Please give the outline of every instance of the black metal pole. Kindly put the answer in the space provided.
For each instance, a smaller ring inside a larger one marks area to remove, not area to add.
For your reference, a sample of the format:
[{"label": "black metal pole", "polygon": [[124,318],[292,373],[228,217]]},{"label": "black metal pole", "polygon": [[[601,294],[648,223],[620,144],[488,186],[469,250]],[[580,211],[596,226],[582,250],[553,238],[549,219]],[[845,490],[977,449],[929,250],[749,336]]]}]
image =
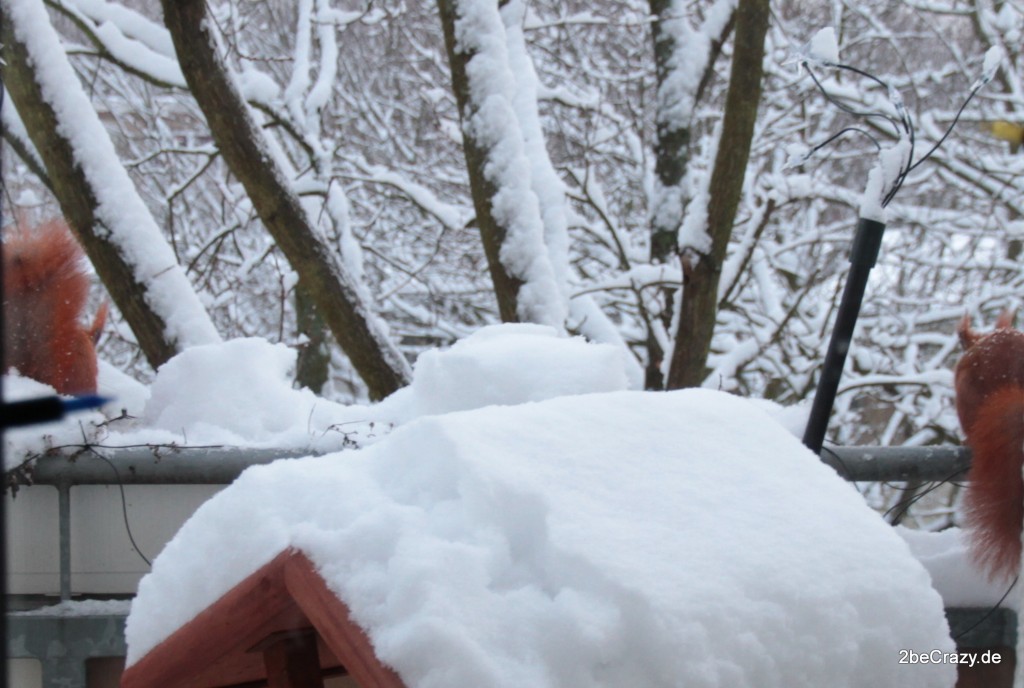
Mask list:
[{"label": "black metal pole", "polygon": [[869,274],[878,257],[885,227],[884,223],[860,217],[851,248],[850,257],[851,266],[844,289],[834,327],[802,442],[816,454],[820,454],[824,441],[829,419],[865,292]]}]

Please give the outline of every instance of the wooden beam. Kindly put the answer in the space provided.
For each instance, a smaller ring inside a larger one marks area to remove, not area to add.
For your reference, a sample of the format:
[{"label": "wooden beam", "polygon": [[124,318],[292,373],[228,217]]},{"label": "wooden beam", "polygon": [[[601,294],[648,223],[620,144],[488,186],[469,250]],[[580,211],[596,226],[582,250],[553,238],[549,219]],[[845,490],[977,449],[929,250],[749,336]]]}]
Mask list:
[{"label": "wooden beam", "polygon": [[317,647],[317,635],[315,629],[307,628],[273,633],[251,650],[262,653],[266,670],[268,688],[324,688]]},{"label": "wooden beam", "polygon": [[395,671],[380,661],[367,634],[352,619],[347,605],[332,592],[317,571],[315,566],[301,551],[294,551],[284,566],[284,583],[292,598],[310,621],[338,660],[343,664],[349,674],[361,688],[407,688]]}]

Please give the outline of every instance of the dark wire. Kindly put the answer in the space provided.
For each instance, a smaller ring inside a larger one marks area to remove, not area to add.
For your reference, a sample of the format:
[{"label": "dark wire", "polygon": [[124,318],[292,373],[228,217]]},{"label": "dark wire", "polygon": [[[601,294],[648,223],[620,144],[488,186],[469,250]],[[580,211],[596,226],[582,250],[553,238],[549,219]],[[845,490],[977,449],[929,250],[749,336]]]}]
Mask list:
[{"label": "dark wire", "polygon": [[940,138],[926,154],[919,160],[911,165],[907,172],[911,171],[931,156],[943,143],[950,134],[957,123],[967,106],[984,85],[984,83],[975,87],[970,93],[958,110],[952,122]]},{"label": "dark wire", "polygon": [[[910,152],[895,179],[891,188],[886,193],[881,202],[883,208],[888,206],[902,186],[909,173],[934,154],[950,135],[968,105],[987,82],[983,81],[973,87],[965,100],[960,106],[953,120],[935,144],[917,160],[913,160],[916,141],[916,131],[911,117],[902,101],[893,101],[892,94],[898,92],[888,83],[870,73],[850,65],[830,63],[826,66],[851,72],[870,80],[886,90],[889,99],[899,115],[897,118],[882,112],[859,111],[843,103],[828,93],[824,86],[812,70],[809,62],[805,60],[802,64],[810,76],[816,87],[826,100],[844,112],[860,118],[881,118],[893,125],[897,138],[902,138],[901,128],[906,134],[910,143]],[[862,131],[854,127],[847,127],[811,149],[812,154],[834,141],[847,131]],[[866,132],[861,132],[868,135],[877,148],[881,149],[880,144]]]},{"label": "dark wire", "polygon": [[956,641],[980,625],[999,609],[1001,604],[1004,602],[1019,580],[1019,574],[1013,581],[996,604],[992,607],[977,621],[971,626],[951,638]]},{"label": "dark wire", "polygon": [[891,507],[883,514],[883,518],[888,518],[895,510],[903,508],[903,515],[907,514],[912,506],[923,498],[943,485],[951,483],[956,476],[963,473],[965,469],[959,469],[939,481],[931,481],[928,483],[922,483],[910,498],[902,500]]},{"label": "dark wire", "polygon": [[[807,63],[803,63],[816,86],[828,102],[834,105],[841,110],[853,116],[865,118],[872,117],[881,118],[891,123],[899,136],[899,128],[897,120],[891,116],[884,113],[857,110],[843,103],[829,94]],[[860,71],[843,65],[834,65],[835,67],[849,69],[857,73],[861,73]]]},{"label": "dark wire", "polygon": [[[903,500],[886,511],[883,517],[888,517],[895,509],[906,506],[902,513],[906,514],[913,505],[923,497],[944,484],[952,482],[955,477],[965,471],[960,469],[938,482],[934,482],[926,488],[917,492],[908,500]],[[997,611],[1013,589],[1019,579],[1018,575],[995,604],[987,610],[985,614],[973,624],[952,637],[955,642],[982,624]]]},{"label": "dark wire", "polygon": [[877,139],[867,131],[858,127],[851,127],[844,128],[810,149],[808,157],[816,152],[832,143],[847,133],[858,133],[868,138],[874,145],[877,151],[882,151],[881,145]]},{"label": "dark wire", "polygon": [[[961,469],[950,474],[941,481],[934,482],[926,488],[917,492],[908,500],[903,500],[886,511],[883,517],[887,517],[893,511],[906,505],[903,513],[906,514],[915,503],[928,494],[944,484],[951,483],[956,476],[962,474],[965,470]],[[973,624],[952,637],[955,642],[982,624],[997,611],[1013,589],[1019,579],[1019,574],[996,603],[986,611],[984,615]]]},{"label": "dark wire", "polygon": [[117,485],[120,491],[123,519],[127,534],[134,549],[138,555],[148,566],[152,567],[151,561],[143,554],[134,537],[130,526],[127,508],[127,502],[124,488],[124,484],[117,468],[111,461],[94,450],[91,450],[93,454],[108,465],[113,471],[117,481]]},{"label": "dark wire", "polygon": [[847,480],[851,480],[851,472],[846,464],[837,453],[827,446],[823,446],[821,451],[826,452],[842,467],[843,475],[842,477]]}]

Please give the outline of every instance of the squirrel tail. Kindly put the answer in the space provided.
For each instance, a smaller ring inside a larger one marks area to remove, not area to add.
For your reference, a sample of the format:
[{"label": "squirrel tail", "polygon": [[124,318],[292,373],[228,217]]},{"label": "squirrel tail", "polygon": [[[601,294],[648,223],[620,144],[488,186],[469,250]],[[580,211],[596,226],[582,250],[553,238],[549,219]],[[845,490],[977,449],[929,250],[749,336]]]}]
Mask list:
[{"label": "squirrel tail", "polygon": [[51,385],[60,393],[71,394],[96,391],[97,364],[94,344],[105,321],[106,310],[102,307],[91,328],[86,329],[79,322],[87,301],[90,282],[83,266],[83,253],[64,223],[55,219],[28,231],[11,231],[4,243],[4,343],[5,365],[17,369],[21,374]]},{"label": "squirrel tail", "polygon": [[1021,535],[1024,513],[1024,478],[1021,473],[1024,462],[1024,387],[1015,382],[995,391],[983,401],[967,434],[967,442],[973,452],[973,461],[968,478],[970,482],[963,503],[967,526],[971,534],[970,546],[973,557],[989,575],[991,579],[1010,579],[1019,572],[1022,552]]}]

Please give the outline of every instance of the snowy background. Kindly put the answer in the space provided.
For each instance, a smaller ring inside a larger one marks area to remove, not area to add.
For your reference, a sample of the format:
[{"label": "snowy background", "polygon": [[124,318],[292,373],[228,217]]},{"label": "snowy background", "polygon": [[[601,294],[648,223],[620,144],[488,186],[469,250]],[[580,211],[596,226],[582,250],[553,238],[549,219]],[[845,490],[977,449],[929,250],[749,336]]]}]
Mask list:
[{"label": "snowy background", "polygon": [[[917,445],[958,441],[949,370],[958,351],[953,324],[967,310],[981,324],[1018,302],[1021,286],[1023,160],[984,130],[993,119],[1018,120],[1019,46],[1024,13],[1017,3],[978,2],[966,13],[946,11],[945,3],[907,4],[879,2],[775,3],[767,41],[764,90],[747,177],[722,278],[719,310],[705,386],[792,405],[809,399],[837,303],[848,245],[878,147],[893,148],[892,128],[864,122],[829,104],[798,63],[808,59],[827,92],[853,110],[891,113],[895,93],[917,125],[916,156],[937,141],[996,49],[1006,54],[992,83],[982,90],[933,159],[910,175],[886,213],[889,224],[840,391],[830,439],[842,444]],[[668,360],[680,271],[677,261],[652,261],[649,228],[669,216],[683,228],[680,242],[698,243],[732,48],[727,39],[715,53],[735,0],[667,2],[666,27],[687,45],[660,90],[654,72],[649,2],[540,2],[506,4],[499,23],[482,21],[496,83],[489,98],[505,101],[499,134],[515,142],[506,172],[512,209],[522,209],[523,246],[537,279],[534,319],[621,348],[632,383]],[[498,318],[467,186],[461,130],[434,5],[305,0],[293,3],[211,3],[233,72],[276,157],[329,246],[335,249],[409,360],[431,347],[450,344]],[[184,82],[155,1],[62,0],[49,6],[54,33],[33,3],[16,3],[29,17],[42,56],[64,45],[70,66],[44,61],[62,108],[73,113],[80,147],[105,181],[101,217],[125,250],[139,257],[143,279],[161,279],[158,294],[184,344],[257,337],[300,350],[310,345],[296,323],[295,274],[265,232],[241,186],[226,170]],[[18,152],[32,149],[9,98],[4,101],[4,185],[14,210],[26,223],[56,213],[53,200]],[[664,189],[656,181],[652,148],[656,122],[685,122],[691,134],[686,175],[679,188]],[[154,377],[130,331],[115,312],[101,342],[101,357],[146,384]],[[343,354],[329,344],[330,376],[321,396],[340,403],[365,402],[366,391]],[[954,523],[955,491],[940,489],[910,513],[908,522],[934,531]],[[836,57],[891,83],[891,93],[826,65]],[[868,497],[883,511],[894,505],[899,493],[877,485]],[[807,151],[843,130],[837,141],[793,167],[794,151]],[[89,88],[65,88],[74,78]]]},{"label": "snowy background", "polygon": [[[885,581],[858,577],[866,557],[907,587],[907,607],[934,621],[939,604],[907,549],[863,504],[885,513],[900,497],[889,485],[861,486],[861,496],[808,458],[778,424],[797,434],[830,331],[857,213],[880,214],[876,197],[894,168],[937,143],[979,78],[991,78],[930,162],[914,170],[885,212],[888,228],[840,391],[829,440],[843,444],[918,445],[959,441],[952,401],[955,323],[966,310],[979,325],[1019,302],[1022,281],[1024,160],[989,134],[993,120],[1020,121],[1022,8],[1017,2],[932,3],[774,2],[765,58],[764,93],[745,182],[719,292],[719,308],[704,387],[761,401],[761,411],[709,391],[667,395],[656,403],[637,391],[668,361],[682,272],[677,262],[652,258],[651,228],[664,222],[680,228],[679,245],[700,246],[732,46],[724,37],[736,0],[671,0],[660,22],[687,47],[671,57],[672,72],[658,84],[653,58],[650,2],[509,1],[500,13],[480,11],[462,36],[486,57],[470,85],[495,108],[461,126],[435,7],[428,3],[332,1],[209,3],[229,66],[291,188],[415,372],[412,385],[373,405],[347,358],[328,343],[329,379],[317,395],[295,383],[296,354],[315,347],[297,324],[296,275],[263,228],[249,199],[224,164],[185,83],[154,1],[61,0],[48,4],[2,0],[35,50],[37,71],[73,125],[68,133],[85,167],[103,179],[98,213],[112,239],[132,258],[185,351],[155,371],[147,365],[133,334],[115,311],[100,343],[100,392],[116,398],[103,412],[8,435],[7,468],[52,446],[98,444],[244,445],[328,454],[309,462],[337,481],[365,481],[383,512],[404,504],[366,457],[406,468],[400,448],[419,443],[438,460],[422,468],[424,487],[440,490],[468,477],[465,511],[444,524],[420,513],[418,528],[497,542],[537,539],[541,589],[566,573],[562,536],[531,521],[520,532],[493,518],[482,535],[463,527],[465,514],[493,514],[486,501],[523,488],[501,470],[529,453],[534,478],[560,462],[532,452],[528,433],[496,449],[492,475],[479,462],[485,438],[463,437],[459,418],[497,430],[512,422],[547,424],[536,409],[561,421],[546,450],[561,455],[561,443],[638,436],[613,457],[598,441],[590,459],[623,466],[625,452],[659,471],[671,436],[680,494],[705,486],[709,561],[724,566],[723,538],[758,509],[777,509],[788,518],[761,526],[776,535],[797,524],[820,540],[826,530],[849,532],[861,545],[821,562],[785,542],[765,552],[743,539],[735,551],[782,561],[771,594],[785,595],[784,574],[848,565],[852,595]],[[496,210],[515,221],[512,255],[528,279],[523,314],[541,324],[496,328],[497,311],[476,226],[461,147],[465,130],[507,147],[489,174],[505,191]],[[911,512],[901,533],[949,603],[973,602],[982,588],[963,565],[956,519],[956,488],[931,491]],[[5,211],[30,224],[57,212],[11,99],[3,99]],[[870,648],[899,642],[944,647],[942,622],[876,626],[872,615],[899,605],[879,596],[858,605],[868,617],[826,628],[814,609],[785,602],[786,612],[822,639],[853,633]],[[657,126],[684,122],[691,136],[686,173],[678,188],[659,185],[652,152]],[[622,639],[660,627],[617,593],[618,612],[580,602],[617,657],[627,657]],[[757,633],[745,658],[730,670],[724,654],[708,653],[707,680],[742,678],[766,656],[788,656]],[[314,519],[286,502],[271,508],[277,544],[296,542]],[[853,117],[829,99],[858,112],[908,112],[917,126],[916,154],[881,121]],[[789,475],[784,503],[759,503],[757,492],[734,492],[741,473],[762,482]],[[528,486],[541,519],[567,516],[555,507],[566,496],[545,484]],[[693,600],[671,598],[649,580],[639,595],[684,615],[706,609]],[[730,610],[751,583],[744,569],[708,603]],[[297,481],[306,469],[283,463],[244,478],[258,493],[261,474]],[[191,598],[202,605],[246,571],[228,566],[224,577]],[[153,612],[153,629],[135,631],[150,644],[182,619]],[[33,381],[8,376],[4,386],[12,399],[46,392]],[[508,581],[500,547],[476,560],[487,574]],[[830,67],[836,59],[880,75],[890,90]],[[768,624],[776,599],[743,607],[750,625]],[[567,405],[585,414],[628,423],[584,431]],[[610,587],[618,580],[589,550],[576,554]],[[393,643],[396,615],[362,617]],[[771,437],[756,447],[730,422],[743,420]],[[700,427],[687,426],[691,403],[717,411]],[[675,522],[689,505],[672,503],[651,516]],[[652,671],[671,671],[675,657],[652,655]],[[166,570],[190,566],[188,554],[161,559]],[[726,475],[711,456],[741,456]],[[817,479],[826,501],[795,487]],[[817,605],[840,601],[834,590],[821,590]],[[590,647],[564,648],[594,663]],[[645,553],[626,543],[622,559]],[[807,153],[841,131],[827,148]]]}]

